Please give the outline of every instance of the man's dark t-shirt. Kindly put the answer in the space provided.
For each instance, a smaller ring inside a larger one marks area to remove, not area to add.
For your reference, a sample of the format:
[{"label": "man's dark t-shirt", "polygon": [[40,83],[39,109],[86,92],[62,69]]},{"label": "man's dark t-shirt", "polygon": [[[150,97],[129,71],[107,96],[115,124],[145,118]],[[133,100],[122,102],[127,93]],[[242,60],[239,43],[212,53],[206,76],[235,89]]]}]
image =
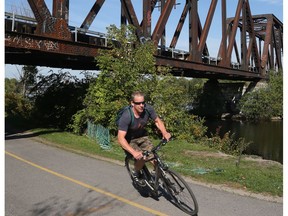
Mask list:
[{"label": "man's dark t-shirt", "polygon": [[153,107],[147,104],[145,106],[146,111],[144,110],[142,114],[141,114],[139,118],[134,117],[134,122],[132,126],[131,121],[131,115],[129,110],[127,109],[122,115],[119,120],[118,130],[126,131],[127,133],[125,137],[128,142],[129,142],[133,139],[145,136],[147,136],[147,132],[145,128],[150,117],[153,121],[154,120],[158,117]]}]

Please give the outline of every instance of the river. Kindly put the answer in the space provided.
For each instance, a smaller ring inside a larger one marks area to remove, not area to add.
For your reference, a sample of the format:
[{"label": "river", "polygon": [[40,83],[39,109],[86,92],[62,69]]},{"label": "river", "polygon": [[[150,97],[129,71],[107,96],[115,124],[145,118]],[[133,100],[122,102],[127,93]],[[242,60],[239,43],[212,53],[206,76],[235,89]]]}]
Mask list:
[{"label": "river", "polygon": [[207,136],[208,134],[208,137],[211,133],[215,134],[216,129],[220,127],[220,136],[224,136],[222,135],[231,130],[231,134],[235,132],[235,138],[243,137],[247,141],[253,141],[243,154],[256,155],[260,156],[264,159],[272,160],[277,161],[283,164],[283,121],[278,121],[256,122],[239,121],[225,120],[206,120],[205,124],[208,128]]}]

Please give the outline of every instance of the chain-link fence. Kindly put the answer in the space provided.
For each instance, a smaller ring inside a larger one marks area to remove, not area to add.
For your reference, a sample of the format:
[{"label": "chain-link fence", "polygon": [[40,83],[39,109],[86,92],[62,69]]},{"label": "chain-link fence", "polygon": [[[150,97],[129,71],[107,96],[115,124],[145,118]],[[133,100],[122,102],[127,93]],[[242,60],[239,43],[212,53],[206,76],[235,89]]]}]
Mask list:
[{"label": "chain-link fence", "polygon": [[96,125],[89,121],[88,120],[87,130],[88,128],[87,133],[88,137],[95,139],[102,149],[111,149],[112,146],[111,145],[110,138],[109,129],[106,128],[99,124]]}]

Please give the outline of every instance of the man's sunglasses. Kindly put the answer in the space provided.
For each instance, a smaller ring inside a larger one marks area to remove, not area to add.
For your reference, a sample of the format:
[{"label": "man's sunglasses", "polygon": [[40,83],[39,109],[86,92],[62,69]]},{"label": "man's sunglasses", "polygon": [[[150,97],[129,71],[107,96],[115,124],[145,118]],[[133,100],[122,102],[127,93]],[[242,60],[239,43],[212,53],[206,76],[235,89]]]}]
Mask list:
[{"label": "man's sunglasses", "polygon": [[141,104],[145,105],[145,101],[139,102],[135,102],[133,101],[134,104],[139,105]]}]

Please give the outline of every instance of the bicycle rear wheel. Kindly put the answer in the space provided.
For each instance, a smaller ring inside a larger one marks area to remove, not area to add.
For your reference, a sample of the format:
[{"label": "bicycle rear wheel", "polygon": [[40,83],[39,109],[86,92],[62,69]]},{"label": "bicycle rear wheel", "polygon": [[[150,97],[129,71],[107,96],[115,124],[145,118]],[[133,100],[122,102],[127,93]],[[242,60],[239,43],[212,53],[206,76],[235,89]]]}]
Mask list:
[{"label": "bicycle rear wheel", "polygon": [[158,188],[155,188],[154,185],[154,175],[151,174],[152,167],[149,163],[144,165],[144,167],[140,170],[141,176],[141,178],[144,182],[143,186],[136,183],[133,177],[134,165],[135,161],[133,157],[126,156],[125,161],[125,165],[129,175],[132,181],[135,188],[143,195],[147,195],[155,197],[158,197]]},{"label": "bicycle rear wheel", "polygon": [[134,165],[135,161],[133,157],[131,156],[126,156],[125,159],[125,165],[129,175],[132,181],[134,182],[133,176],[132,174],[134,170]]},{"label": "bicycle rear wheel", "polygon": [[140,178],[144,181],[143,184],[139,184],[139,182],[135,182],[135,180],[133,176],[134,171],[135,172],[134,168],[135,160],[132,156],[126,156],[125,161],[125,165],[127,169],[129,175],[134,184],[138,185],[139,186],[144,187],[147,183],[148,185],[148,181],[150,181],[151,177],[151,175],[145,164],[143,168],[140,170],[140,174],[139,178]]},{"label": "bicycle rear wheel", "polygon": [[176,172],[171,170],[167,170],[164,175],[163,178],[164,182],[164,186],[165,186],[167,191],[173,199],[178,207],[185,212],[190,215],[197,215],[198,211],[198,204],[195,196],[191,189],[184,179],[177,173]]}]

